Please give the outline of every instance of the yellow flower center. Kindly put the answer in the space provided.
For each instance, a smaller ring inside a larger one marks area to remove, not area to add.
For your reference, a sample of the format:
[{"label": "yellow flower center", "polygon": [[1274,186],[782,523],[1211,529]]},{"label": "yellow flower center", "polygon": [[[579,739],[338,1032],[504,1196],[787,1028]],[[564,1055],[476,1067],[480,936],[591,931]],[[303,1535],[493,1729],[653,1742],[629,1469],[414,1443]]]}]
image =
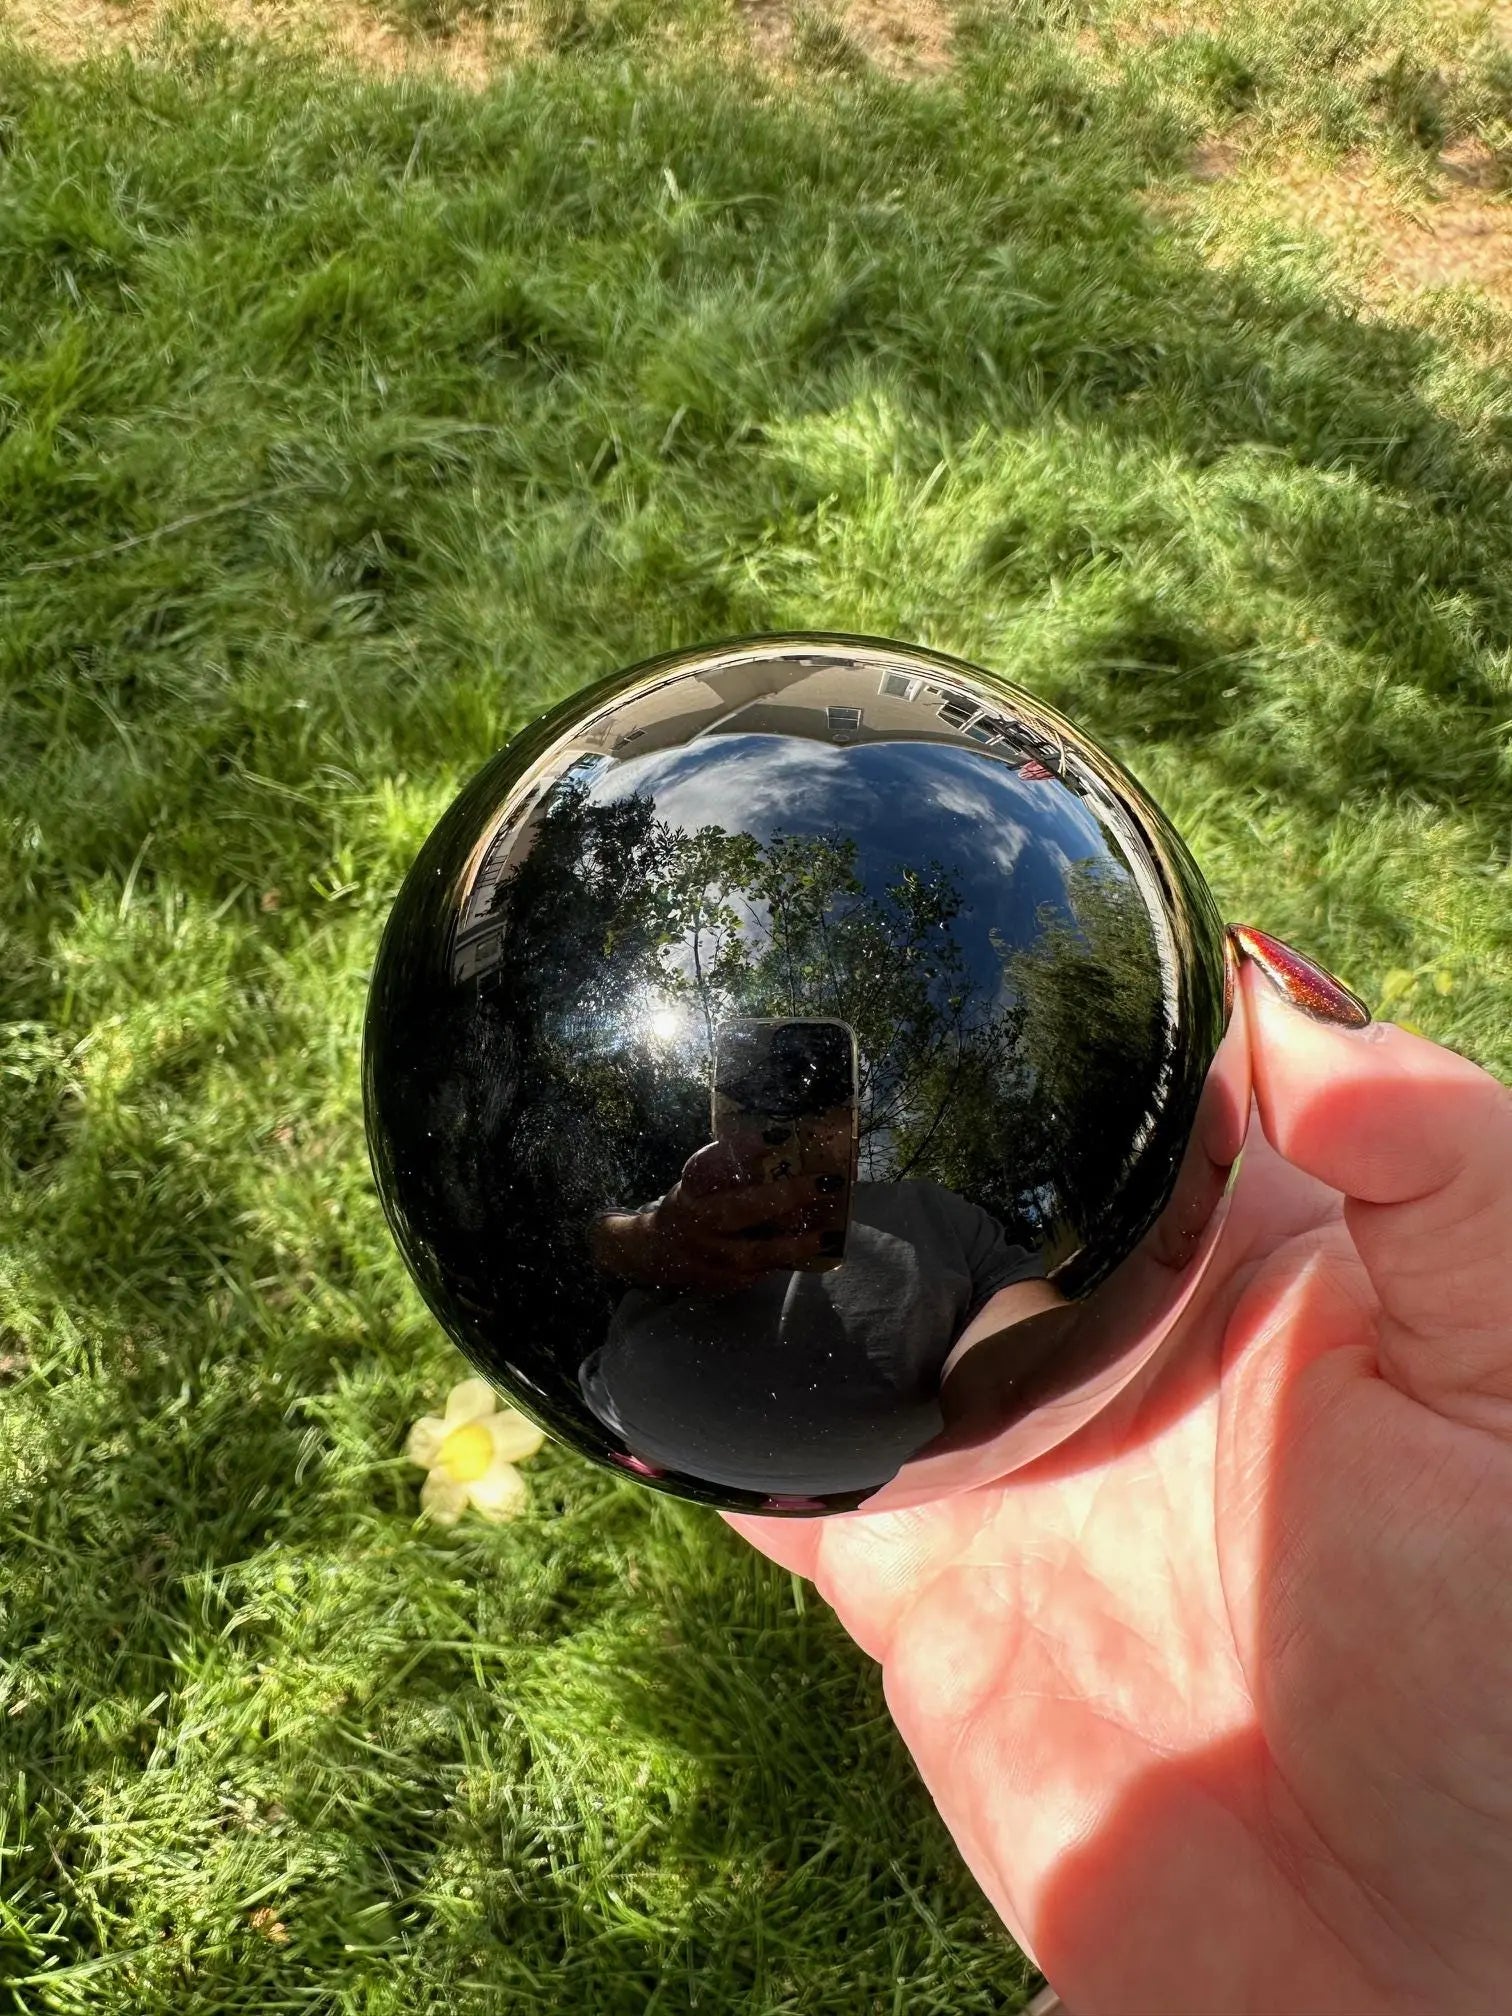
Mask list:
[{"label": "yellow flower center", "polygon": [[441,1443],[437,1464],[454,1484],[468,1484],[481,1478],[489,1468],[493,1454],[493,1442],[486,1426],[480,1421],[472,1421],[453,1429]]}]

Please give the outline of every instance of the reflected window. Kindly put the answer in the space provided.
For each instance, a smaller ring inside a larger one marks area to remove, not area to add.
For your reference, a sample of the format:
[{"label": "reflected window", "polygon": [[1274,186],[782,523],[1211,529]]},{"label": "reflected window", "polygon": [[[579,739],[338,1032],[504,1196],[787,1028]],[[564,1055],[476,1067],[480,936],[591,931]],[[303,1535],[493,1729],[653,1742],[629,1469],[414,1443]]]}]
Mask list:
[{"label": "reflected window", "polygon": [[863,712],[860,708],[845,706],[831,706],[826,710],[830,732],[834,735],[853,735],[860,729],[863,718]]},{"label": "reflected window", "polygon": [[882,695],[911,701],[915,698],[921,683],[918,679],[895,671],[889,671],[883,675],[879,689]]}]

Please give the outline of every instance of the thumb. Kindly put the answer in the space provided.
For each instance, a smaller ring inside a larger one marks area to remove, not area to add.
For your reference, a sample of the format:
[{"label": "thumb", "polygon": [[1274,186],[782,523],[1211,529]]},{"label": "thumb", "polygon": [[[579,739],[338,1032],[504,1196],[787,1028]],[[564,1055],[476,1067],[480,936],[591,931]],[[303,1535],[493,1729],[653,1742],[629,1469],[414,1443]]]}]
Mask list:
[{"label": "thumb", "polygon": [[1381,1305],[1378,1362],[1382,1375],[1421,1403],[1444,1415],[1512,1437],[1512,1092],[1470,1060],[1389,1023],[1349,1028],[1318,1020],[1286,999],[1255,961],[1244,959],[1240,968],[1250,1018],[1255,1095],[1265,1135],[1285,1159],[1345,1195],[1344,1220]]}]

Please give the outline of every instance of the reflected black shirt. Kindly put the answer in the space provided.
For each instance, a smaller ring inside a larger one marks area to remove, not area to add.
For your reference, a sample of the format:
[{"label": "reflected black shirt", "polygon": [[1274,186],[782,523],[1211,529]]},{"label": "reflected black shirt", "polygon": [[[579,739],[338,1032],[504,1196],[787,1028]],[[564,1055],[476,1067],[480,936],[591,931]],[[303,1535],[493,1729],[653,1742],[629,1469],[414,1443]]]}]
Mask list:
[{"label": "reflected black shirt", "polygon": [[617,1306],[606,1343],[581,1368],[582,1389],[594,1412],[640,1459],[731,1488],[796,1496],[878,1487],[940,1430],[939,1377],[954,1342],[981,1307],[1005,1286],[1046,1274],[1043,1257],[1009,1241],[998,1220],[937,1183],[857,1184],[844,1265],[825,1273],[777,1272],[730,1296],[631,1290]]}]

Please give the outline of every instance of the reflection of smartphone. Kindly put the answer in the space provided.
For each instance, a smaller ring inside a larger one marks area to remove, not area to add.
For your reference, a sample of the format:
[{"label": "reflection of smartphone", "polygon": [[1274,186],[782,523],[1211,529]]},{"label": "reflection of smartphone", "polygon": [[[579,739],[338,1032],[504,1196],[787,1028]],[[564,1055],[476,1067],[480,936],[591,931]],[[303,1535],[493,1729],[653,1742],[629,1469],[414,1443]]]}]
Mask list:
[{"label": "reflection of smartphone", "polygon": [[806,1271],[828,1271],[843,1261],[858,1148],[857,1051],[851,1025],[837,1019],[745,1019],[723,1022],[716,1034],[711,1127],[716,1140],[757,1135],[765,1146],[754,1176],[764,1182],[797,1175],[813,1178],[821,1255],[806,1264]]}]

